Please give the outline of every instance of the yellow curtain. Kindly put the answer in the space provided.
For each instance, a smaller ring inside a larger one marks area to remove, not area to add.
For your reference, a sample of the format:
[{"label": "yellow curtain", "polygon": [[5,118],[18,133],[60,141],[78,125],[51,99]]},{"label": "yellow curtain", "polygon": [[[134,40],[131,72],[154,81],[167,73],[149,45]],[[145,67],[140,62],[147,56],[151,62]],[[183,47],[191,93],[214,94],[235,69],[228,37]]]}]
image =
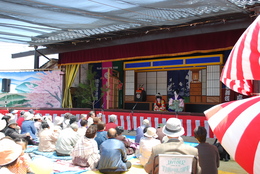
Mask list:
[{"label": "yellow curtain", "polygon": [[72,84],[73,83],[77,73],[80,65],[78,64],[75,64],[71,65],[66,65],[65,81],[65,85],[63,97],[62,106],[64,108],[72,108],[72,99],[70,91],[70,88]]}]

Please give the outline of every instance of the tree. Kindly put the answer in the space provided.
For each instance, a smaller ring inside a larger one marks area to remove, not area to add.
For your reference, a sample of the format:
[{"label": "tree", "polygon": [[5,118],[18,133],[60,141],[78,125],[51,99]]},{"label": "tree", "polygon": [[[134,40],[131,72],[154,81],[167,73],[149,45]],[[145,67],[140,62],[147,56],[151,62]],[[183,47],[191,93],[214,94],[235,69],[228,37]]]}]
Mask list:
[{"label": "tree", "polygon": [[98,87],[97,87],[95,82],[97,78],[97,73],[94,71],[92,71],[92,66],[89,66],[88,69],[84,69],[86,70],[86,78],[84,82],[79,84],[78,89],[77,87],[76,92],[75,94],[78,99],[82,103],[92,107],[93,111],[96,103],[103,97],[105,91],[106,92],[108,90],[106,87],[102,87],[101,89],[102,93],[101,92],[101,96],[99,99],[96,95],[97,90],[98,92]]}]

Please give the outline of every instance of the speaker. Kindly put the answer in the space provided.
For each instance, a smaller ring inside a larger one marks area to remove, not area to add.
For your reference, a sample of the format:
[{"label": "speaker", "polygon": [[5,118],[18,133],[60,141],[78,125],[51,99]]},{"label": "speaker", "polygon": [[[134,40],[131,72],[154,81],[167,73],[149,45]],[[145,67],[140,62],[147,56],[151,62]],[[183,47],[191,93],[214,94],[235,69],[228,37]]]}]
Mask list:
[{"label": "speaker", "polygon": [[10,87],[11,79],[9,79],[3,78],[2,81],[2,92],[10,92]]}]

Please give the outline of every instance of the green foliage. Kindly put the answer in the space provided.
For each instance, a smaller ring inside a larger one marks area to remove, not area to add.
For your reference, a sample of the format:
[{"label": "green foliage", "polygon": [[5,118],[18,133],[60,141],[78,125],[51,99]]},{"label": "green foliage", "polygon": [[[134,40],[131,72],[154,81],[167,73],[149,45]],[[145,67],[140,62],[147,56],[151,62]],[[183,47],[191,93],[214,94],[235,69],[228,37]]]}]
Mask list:
[{"label": "green foliage", "polygon": [[[94,71],[92,71],[92,66],[88,66],[90,67],[86,70],[86,78],[83,83],[79,83],[79,85],[76,90],[76,94],[75,94],[78,99],[78,105],[81,106],[91,107],[94,111],[94,108],[95,102],[100,100],[95,95],[98,89],[95,84],[95,81],[97,77],[97,73]],[[101,97],[103,96],[105,91],[109,90],[103,87],[101,89],[102,92]]]}]

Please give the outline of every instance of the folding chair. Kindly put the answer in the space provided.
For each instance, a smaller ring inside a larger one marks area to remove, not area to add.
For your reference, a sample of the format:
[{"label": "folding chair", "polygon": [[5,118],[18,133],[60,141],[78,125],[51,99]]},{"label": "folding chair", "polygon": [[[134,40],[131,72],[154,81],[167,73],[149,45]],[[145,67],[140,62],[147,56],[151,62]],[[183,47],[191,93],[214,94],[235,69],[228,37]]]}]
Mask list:
[{"label": "folding chair", "polygon": [[159,154],[158,157],[159,163],[158,168],[158,174],[196,174],[197,172],[197,159],[196,157],[192,155],[188,155],[164,154]]}]

